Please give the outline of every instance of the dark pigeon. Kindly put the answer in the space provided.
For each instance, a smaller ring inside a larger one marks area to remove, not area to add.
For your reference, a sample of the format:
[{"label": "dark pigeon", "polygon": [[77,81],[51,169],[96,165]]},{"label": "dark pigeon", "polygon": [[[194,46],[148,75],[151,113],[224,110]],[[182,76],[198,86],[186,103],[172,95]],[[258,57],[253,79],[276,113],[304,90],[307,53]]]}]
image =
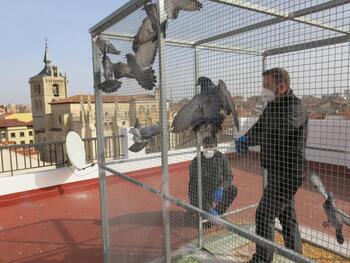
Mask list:
[{"label": "dark pigeon", "polygon": [[208,77],[199,77],[197,84],[201,86],[200,94],[195,95],[176,115],[172,124],[172,131],[176,133],[184,131],[191,128],[193,132],[198,132],[200,129],[204,129],[210,126],[213,136],[220,130],[222,130],[222,125],[227,114],[232,114],[235,126],[239,131],[239,126],[237,114],[233,100],[224,82],[220,79],[217,87]]}]

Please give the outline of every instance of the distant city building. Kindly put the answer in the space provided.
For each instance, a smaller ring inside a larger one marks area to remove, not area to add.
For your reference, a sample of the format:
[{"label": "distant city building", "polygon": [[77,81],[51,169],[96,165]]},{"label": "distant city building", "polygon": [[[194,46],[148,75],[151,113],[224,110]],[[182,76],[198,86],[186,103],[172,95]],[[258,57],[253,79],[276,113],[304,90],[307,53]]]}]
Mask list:
[{"label": "distant city building", "polygon": [[3,119],[1,120],[0,121],[0,141],[1,143],[12,144],[27,144],[32,143],[34,142],[33,123],[31,122],[26,122],[20,121],[16,119]]}]

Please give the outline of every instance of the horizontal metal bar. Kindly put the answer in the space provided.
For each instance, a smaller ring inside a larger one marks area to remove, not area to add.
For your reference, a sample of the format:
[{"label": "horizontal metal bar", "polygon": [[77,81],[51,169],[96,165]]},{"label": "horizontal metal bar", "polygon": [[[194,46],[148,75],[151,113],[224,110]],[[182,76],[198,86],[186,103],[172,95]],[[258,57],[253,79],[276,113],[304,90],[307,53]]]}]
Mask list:
[{"label": "horizontal metal bar", "polygon": [[[254,30],[272,25],[285,21],[286,21],[287,17],[277,17],[263,21],[246,26],[227,32],[215,35],[195,42],[195,45],[198,45],[210,42],[242,33]],[[287,15],[288,19],[296,18],[299,17],[314,13],[319,11],[328,9],[336,7],[350,1],[350,0],[346,1],[342,0],[335,0],[313,6],[293,12]]]},{"label": "horizontal metal bar", "polygon": [[350,35],[344,35],[346,36],[341,36],[325,39],[318,40],[309,42],[287,46],[282,47],[273,49],[267,50],[263,53],[263,56],[269,56],[281,54],[298,51],[314,48],[332,45],[348,42],[350,39]]},{"label": "horizontal metal bar", "polygon": [[333,149],[320,147],[307,146],[306,149],[314,150],[325,151],[333,152],[338,153],[349,154],[350,152],[350,151],[342,150]]},{"label": "horizontal metal bar", "polygon": [[[195,46],[195,42],[193,41],[187,41],[170,39],[166,39],[165,42],[166,45],[178,47],[193,48],[198,47],[196,48],[210,50],[221,52],[226,52],[233,53],[231,52],[246,54],[256,55],[260,56],[262,55],[262,51],[261,51],[245,48],[220,45],[209,44],[199,45]],[[134,35],[122,33],[103,33],[102,35],[110,38],[125,41],[133,41],[134,39]]]},{"label": "horizontal metal bar", "polygon": [[210,218],[211,221],[224,227],[228,229],[234,233],[252,241],[264,247],[264,248],[272,250],[277,253],[289,259],[302,263],[309,263],[314,262],[306,257],[291,250],[281,246],[273,242],[251,233],[246,230],[239,227],[233,224],[218,217],[216,217],[196,207],[186,203],[181,200],[170,195],[166,195],[161,191],[152,187],[133,178],[124,174],[114,170],[104,165],[101,165],[101,168],[117,176],[122,178],[131,183],[144,189],[149,192],[153,193],[162,198],[173,203],[178,206],[187,210],[191,210],[196,212],[202,216],[206,218]]},{"label": "horizontal metal bar", "polygon": [[101,33],[116,23],[120,21],[135,11],[140,8],[146,3],[150,0],[130,0],[125,4],[95,25],[91,27],[89,31],[92,36],[93,37]]},{"label": "horizontal metal bar", "polygon": [[336,0],[328,2],[322,5],[317,5],[313,7],[310,7],[305,10],[306,14],[303,14],[303,10],[296,11],[289,14],[275,9],[263,7],[256,4],[250,3],[246,1],[238,0],[210,0],[213,2],[228,5],[247,10],[260,13],[271,16],[278,17],[282,20],[291,20],[297,22],[302,23],[313,26],[332,31],[339,33],[349,34],[349,32],[340,29],[320,22],[315,20],[313,20],[306,18],[298,18],[298,17],[313,13],[328,8],[337,7],[335,6],[343,5],[349,2],[349,0]]},{"label": "horizontal metal bar", "polygon": [[[249,205],[232,211],[219,215],[218,217],[223,218],[231,215],[240,213],[245,211],[249,209],[251,209],[257,207],[259,203],[254,203],[256,204]],[[206,219],[202,221],[204,222],[208,222],[208,220]]]}]

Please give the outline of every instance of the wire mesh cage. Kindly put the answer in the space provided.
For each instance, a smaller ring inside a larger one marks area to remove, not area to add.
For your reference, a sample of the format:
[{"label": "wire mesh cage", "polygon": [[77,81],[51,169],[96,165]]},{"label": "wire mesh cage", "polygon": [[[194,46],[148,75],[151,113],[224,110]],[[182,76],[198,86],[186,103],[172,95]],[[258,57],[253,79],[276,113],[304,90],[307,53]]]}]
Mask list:
[{"label": "wire mesh cage", "polygon": [[[101,209],[105,262],[259,262],[285,262],[292,260],[298,262],[329,262],[330,258],[343,262],[350,260],[349,244],[350,204],[348,199],[350,158],[349,147],[350,117],[350,1],[340,0],[327,1],[233,0],[160,0],[156,3],[138,0],[131,0],[91,29],[93,53],[100,184]],[[105,160],[105,151],[117,151],[121,159],[113,162]],[[114,134],[123,135],[112,145],[106,145],[104,138]],[[106,173],[116,175],[106,177]]]}]

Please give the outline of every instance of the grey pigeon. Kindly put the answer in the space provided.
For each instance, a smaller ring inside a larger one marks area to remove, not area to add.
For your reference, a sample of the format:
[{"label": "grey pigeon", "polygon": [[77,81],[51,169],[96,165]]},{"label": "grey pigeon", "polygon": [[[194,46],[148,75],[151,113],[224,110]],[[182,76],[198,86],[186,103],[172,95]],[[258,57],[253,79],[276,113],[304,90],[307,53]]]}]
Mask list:
[{"label": "grey pigeon", "polygon": [[[167,18],[170,19],[176,19],[178,16],[180,11],[188,11],[192,12],[194,11],[198,11],[204,6],[197,0],[165,0],[164,5],[165,13],[167,14]],[[162,29],[166,29],[167,25],[167,20],[164,21],[166,22],[162,25]],[[166,36],[164,30],[164,36]]]},{"label": "grey pigeon", "polygon": [[344,243],[344,239],[342,231],[342,228],[344,223],[349,226],[350,226],[350,217],[342,211],[336,207],[335,200],[333,194],[334,193],[328,192],[328,196],[326,200],[323,205],[323,208],[327,216],[327,222],[324,222],[323,226],[327,228],[330,224],[331,225],[336,229],[336,237],[337,241],[340,245]]},{"label": "grey pigeon", "polygon": [[158,26],[160,26],[163,36],[166,37],[166,29],[167,25],[166,20],[160,25],[159,20],[157,14],[157,5],[155,4],[148,4],[144,6],[143,10],[145,10],[148,18],[150,19],[154,28],[155,32],[159,31],[158,30]]},{"label": "grey pigeon", "polygon": [[333,193],[326,190],[322,182],[319,177],[315,174],[311,174],[310,178],[312,183],[321,195],[325,198],[325,202],[323,204],[323,208],[327,217],[327,221],[323,223],[323,227],[329,227],[330,224],[335,228],[336,232],[336,239],[339,244],[344,244],[344,239],[342,231],[343,224],[350,226],[350,217],[342,211],[336,207],[336,205]]},{"label": "grey pigeon", "polygon": [[230,94],[224,82],[220,79],[217,87],[208,77],[199,77],[197,84],[201,86],[200,94],[195,95],[176,115],[172,124],[172,131],[176,133],[184,131],[191,128],[193,132],[197,132],[203,128],[211,127],[212,134],[215,135],[218,131],[222,129],[222,125],[226,116],[220,111],[224,111],[227,115],[231,113],[237,130],[239,130],[239,125],[234,103]]},{"label": "grey pigeon", "polygon": [[133,50],[135,53],[135,58],[138,63],[142,69],[146,69],[152,66],[154,62],[157,52],[158,46],[157,35],[157,31],[155,31],[149,18],[145,18],[136,35],[133,42]]},{"label": "grey pigeon", "polygon": [[120,50],[119,52],[108,39],[100,35],[97,37],[95,42],[99,49],[102,54],[106,51],[107,54],[111,54],[118,55],[120,54]]},{"label": "grey pigeon", "polygon": [[142,150],[149,142],[149,141],[153,139],[153,137],[161,133],[161,128],[159,125],[155,125],[143,127],[141,127],[138,119],[137,118],[134,127],[129,132],[134,135],[133,136],[134,143],[133,145],[129,147],[129,150],[133,152],[138,152]]},{"label": "grey pigeon", "polygon": [[103,56],[102,60],[102,64],[104,72],[104,75],[105,81],[100,84],[99,87],[101,90],[107,93],[109,93],[116,92],[121,86],[122,82],[119,81],[115,79],[113,69],[113,65],[110,59],[107,54],[107,45],[106,45]]},{"label": "grey pigeon", "polygon": [[120,62],[113,64],[113,68],[115,79],[119,79],[124,77],[134,79],[137,81],[140,86],[147,90],[152,90],[155,86],[156,81],[156,77],[154,71],[151,66],[145,67],[143,62],[148,62],[145,60],[150,58],[142,52],[138,56],[144,55],[143,61],[138,62],[137,59],[138,54],[135,55],[131,54],[126,54],[127,63]]}]

